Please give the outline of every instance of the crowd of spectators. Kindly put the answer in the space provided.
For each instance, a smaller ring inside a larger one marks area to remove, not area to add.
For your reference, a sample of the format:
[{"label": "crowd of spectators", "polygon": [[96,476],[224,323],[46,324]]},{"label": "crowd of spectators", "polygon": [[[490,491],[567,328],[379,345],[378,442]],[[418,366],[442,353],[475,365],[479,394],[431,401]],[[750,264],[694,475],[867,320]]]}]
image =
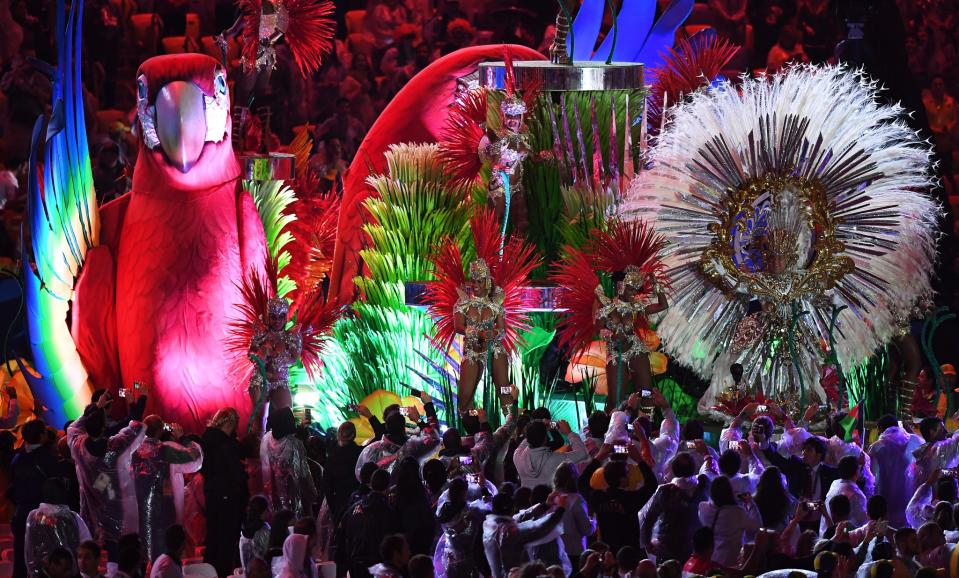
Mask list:
[{"label": "crowd of spectators", "polygon": [[362,404],[357,413],[373,433],[371,439],[358,441],[356,420],[322,432],[307,416],[298,423],[291,408],[270,410],[266,431],[248,430],[231,407],[215,413],[204,432],[188,432],[154,414],[141,419],[147,396],[118,398],[99,390],[81,417],[58,431],[37,418],[19,427],[22,445],[14,451],[15,433],[4,429],[1,469],[13,505],[14,577],[85,578],[163,578],[232,576],[425,578],[430,577],[677,578],[681,576],[850,578],[861,576],[924,578],[949,569],[959,541],[959,432],[949,433],[938,415],[911,422],[884,415],[876,424],[871,445],[842,426],[843,414],[824,415],[814,403],[800,416],[790,416],[774,404],[749,404],[714,438],[696,418],[681,423],[660,391],[634,395],[613,411],[592,413],[579,432],[543,407],[522,413],[512,397],[503,402],[503,425],[493,430],[484,409],[463,417],[463,431],[442,427],[429,394],[420,394],[423,414],[414,406],[387,406],[380,419]]}]

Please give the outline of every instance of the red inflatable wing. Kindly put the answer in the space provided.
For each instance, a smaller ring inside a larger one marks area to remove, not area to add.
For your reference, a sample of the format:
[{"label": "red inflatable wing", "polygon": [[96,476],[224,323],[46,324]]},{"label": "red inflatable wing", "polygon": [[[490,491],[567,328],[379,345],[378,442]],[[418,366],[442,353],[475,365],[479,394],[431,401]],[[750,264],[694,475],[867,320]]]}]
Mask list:
[{"label": "red inflatable wing", "polygon": [[[472,73],[480,62],[502,60],[506,45],[499,44],[465,48],[450,54],[432,63],[410,80],[388,105],[375,122],[361,144],[346,175],[344,183],[344,195],[339,218],[331,276],[329,300],[350,301],[354,291],[353,278],[361,272],[359,251],[362,247],[363,203],[372,190],[364,182],[371,173],[382,173],[385,169],[385,153],[391,144],[407,142],[420,143],[434,143],[439,141],[457,85],[457,80]],[[508,45],[514,60],[546,60],[543,55],[527,47],[516,45]]]}]

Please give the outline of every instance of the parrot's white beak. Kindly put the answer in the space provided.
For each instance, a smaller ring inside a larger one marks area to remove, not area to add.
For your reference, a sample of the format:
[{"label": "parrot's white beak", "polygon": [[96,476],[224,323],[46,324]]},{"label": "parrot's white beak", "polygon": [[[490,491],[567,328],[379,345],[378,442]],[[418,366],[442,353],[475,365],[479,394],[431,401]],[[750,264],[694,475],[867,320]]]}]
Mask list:
[{"label": "parrot's white beak", "polygon": [[202,153],[207,133],[207,123],[203,93],[193,82],[173,81],[163,87],[156,96],[155,107],[156,132],[161,148],[170,162],[182,173],[188,172],[194,165]]}]

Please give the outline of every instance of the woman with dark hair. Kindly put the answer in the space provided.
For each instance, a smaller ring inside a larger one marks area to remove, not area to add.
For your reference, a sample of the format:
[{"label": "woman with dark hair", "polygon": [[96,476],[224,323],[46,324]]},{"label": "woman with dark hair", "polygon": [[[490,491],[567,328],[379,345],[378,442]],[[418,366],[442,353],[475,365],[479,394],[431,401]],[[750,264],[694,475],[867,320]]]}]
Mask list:
[{"label": "woman with dark hair", "polygon": [[296,422],[291,408],[282,408],[271,413],[268,422],[269,431],[263,437],[260,452],[264,486],[264,492],[268,498],[273,510],[288,509],[294,512],[296,518],[311,516],[313,504],[316,500],[317,492],[310,469],[305,446],[296,435]]},{"label": "woman with dark hair", "polygon": [[420,475],[420,464],[415,458],[407,457],[400,462],[393,474],[395,483],[390,493],[401,531],[406,537],[413,555],[419,554],[432,555],[436,528],[430,497]]},{"label": "woman with dark hair", "polygon": [[579,558],[586,547],[587,539],[596,532],[596,520],[590,516],[584,497],[580,495],[578,487],[579,473],[577,466],[571,462],[567,461],[560,465],[555,472],[553,478],[553,491],[567,495],[567,507],[563,519],[563,533],[562,538],[567,556],[573,569],[579,569]]},{"label": "woman with dark hair", "polygon": [[444,462],[438,459],[431,459],[425,463],[422,470],[422,474],[425,486],[429,494],[431,502],[431,506],[434,510],[439,504],[440,497],[446,487],[448,479],[447,466]]},{"label": "woman with dark hair", "polygon": [[782,474],[778,467],[772,466],[765,470],[759,479],[753,500],[761,516],[763,527],[772,530],[780,531],[786,526],[794,500],[785,487]]},{"label": "woman with dark hair", "polygon": [[249,502],[245,519],[242,526],[239,546],[241,567],[246,570],[249,563],[253,558],[260,558],[265,559],[269,545],[269,540],[271,532],[271,527],[265,520],[268,514],[268,503],[265,497],[257,495],[252,497]]},{"label": "woman with dark hair", "polygon": [[710,500],[699,503],[699,517],[701,524],[712,528],[714,535],[713,561],[727,568],[738,565],[741,550],[747,532],[755,532],[760,528],[762,520],[759,511],[752,502],[751,496],[744,494],[742,504],[738,503],[729,479],[725,476],[719,476],[712,481],[710,488]]},{"label": "woman with dark hair", "polygon": [[283,559],[283,546],[286,539],[290,533],[290,528],[294,521],[294,515],[292,511],[288,510],[283,510],[274,512],[269,535],[268,544],[265,560],[272,569],[274,558],[278,562]]}]

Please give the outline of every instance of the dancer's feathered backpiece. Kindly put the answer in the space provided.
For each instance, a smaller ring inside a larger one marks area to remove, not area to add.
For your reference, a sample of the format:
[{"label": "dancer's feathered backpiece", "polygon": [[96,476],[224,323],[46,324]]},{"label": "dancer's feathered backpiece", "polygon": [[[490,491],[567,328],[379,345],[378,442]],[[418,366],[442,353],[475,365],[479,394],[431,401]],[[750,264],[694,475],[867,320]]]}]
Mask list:
[{"label": "dancer's feathered backpiece", "polygon": [[[839,313],[834,346],[843,367],[854,368],[901,330],[898,312],[909,308],[926,292],[935,257],[937,203],[925,193],[933,183],[930,147],[904,122],[904,109],[879,102],[876,84],[862,73],[839,67],[798,66],[782,73],[698,93],[677,106],[651,157],[655,166],[635,180],[624,205],[625,218],[652,219],[657,230],[671,242],[664,259],[674,285],[670,307],[659,326],[669,354],[707,379],[715,375],[709,396],[718,396],[725,368],[738,360],[745,368],[743,384],[761,383],[766,395],[773,398],[805,388],[824,398],[818,383],[822,361],[819,342],[827,341],[833,307],[847,307]],[[704,397],[699,409],[713,405]]]},{"label": "dancer's feathered backpiece", "polygon": [[[502,247],[499,226],[491,210],[478,210],[470,221],[477,258],[483,260],[488,265],[493,285],[503,291],[503,305],[506,329],[503,344],[505,352],[510,355],[514,353],[520,341],[520,334],[529,328],[528,309],[530,304],[525,290],[530,274],[541,262],[533,247],[520,238],[510,236]],[[436,325],[435,340],[446,351],[456,335],[454,324],[455,307],[459,297],[458,291],[468,280],[464,270],[463,256],[455,240],[449,240],[438,248],[432,259],[435,280],[427,284],[424,300],[429,306],[429,311]]]},{"label": "dancer's feathered backpiece", "polygon": [[596,333],[593,307],[596,297],[595,288],[601,283],[593,260],[581,250],[570,248],[551,274],[550,279],[560,288],[557,307],[565,312],[558,325],[560,344],[571,351],[577,351],[593,340]]},{"label": "dancer's feathered backpiece", "polygon": [[440,157],[453,174],[455,182],[462,184],[470,184],[476,179],[482,167],[482,163],[479,153],[480,144],[486,130],[488,90],[484,88],[479,88],[466,93],[453,103],[443,130],[440,151]]},{"label": "dancer's feathered backpiece", "polygon": [[325,277],[329,275],[332,264],[337,222],[341,203],[338,191],[332,190],[324,194],[320,192],[321,188],[320,177],[316,171],[308,170],[291,184],[298,199],[289,207],[297,219],[288,225],[293,238],[288,247],[290,258],[289,266],[283,270],[296,284],[296,291],[290,296],[295,299],[299,293],[316,291],[322,284]]},{"label": "dancer's feathered backpiece", "polygon": [[668,107],[677,103],[684,97],[710,85],[718,76],[740,48],[727,40],[719,37],[714,31],[708,29],[698,33],[689,39],[683,39],[665,53],[663,63],[652,71],[652,84],[647,98],[648,116],[648,125],[652,131],[658,133],[664,111],[664,104]]},{"label": "dancer's feathered backpiece", "polygon": [[236,307],[239,314],[237,318],[229,324],[229,336],[226,341],[227,349],[237,354],[237,362],[247,368],[246,357],[255,334],[265,328],[269,313],[269,301],[277,296],[278,274],[278,260],[269,256],[263,273],[253,270],[247,273],[239,284],[242,300]]},{"label": "dancer's feathered backpiece", "polygon": [[644,222],[638,220],[629,222],[615,221],[604,231],[595,230],[591,235],[591,241],[584,250],[567,247],[565,251],[566,257],[558,262],[551,275],[551,279],[560,289],[558,306],[568,313],[559,323],[560,342],[575,351],[587,345],[596,335],[593,308],[596,298],[596,289],[600,282],[600,275],[611,276],[630,267],[638,269],[645,277],[645,281],[639,293],[641,297],[651,297],[657,289],[667,290],[669,286],[662,258],[666,245],[665,239]]},{"label": "dancer's feathered backpiece", "polygon": [[323,57],[332,50],[336,24],[333,19],[334,5],[331,0],[240,0],[239,5],[244,22],[241,52],[244,60],[250,66],[262,60],[262,50],[270,50],[282,34],[290,50],[301,74],[305,78],[320,68]]}]

